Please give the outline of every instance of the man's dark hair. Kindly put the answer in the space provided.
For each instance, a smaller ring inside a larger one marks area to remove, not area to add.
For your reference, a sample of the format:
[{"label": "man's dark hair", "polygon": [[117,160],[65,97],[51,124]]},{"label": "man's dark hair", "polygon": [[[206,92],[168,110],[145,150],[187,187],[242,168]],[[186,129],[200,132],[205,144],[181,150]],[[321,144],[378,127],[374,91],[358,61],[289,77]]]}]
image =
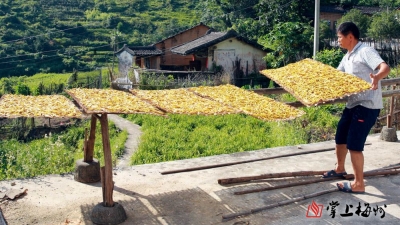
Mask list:
[{"label": "man's dark hair", "polygon": [[357,25],[352,22],[345,22],[341,24],[340,24],[337,30],[337,32],[339,32],[345,36],[346,36],[351,33],[355,38],[356,39],[358,40],[360,35],[359,29],[358,29]]}]

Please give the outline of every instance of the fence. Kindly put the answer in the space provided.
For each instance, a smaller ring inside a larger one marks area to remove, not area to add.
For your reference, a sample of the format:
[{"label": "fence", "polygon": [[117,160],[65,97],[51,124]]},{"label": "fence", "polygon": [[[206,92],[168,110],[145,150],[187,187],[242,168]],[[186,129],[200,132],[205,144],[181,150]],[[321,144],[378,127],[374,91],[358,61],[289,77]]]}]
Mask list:
[{"label": "fence", "polygon": [[[223,79],[220,74],[208,71],[172,71],[166,70],[144,69],[135,69],[133,74],[129,74],[128,78],[119,76],[113,82],[112,86],[116,88],[116,89],[121,88],[128,86],[135,88],[151,90],[160,89],[165,89],[180,88],[198,86],[202,85],[207,86],[217,85],[223,82]],[[118,78],[120,82],[115,82]]]},{"label": "fence", "polygon": [[[378,40],[368,39],[370,38],[366,39],[361,39],[362,42],[366,45],[375,48],[381,56],[390,67],[397,67],[400,61],[400,41],[397,39],[391,39],[390,41]],[[339,47],[338,44],[337,40],[332,38],[327,41],[329,45],[335,47]]]},{"label": "fence", "polygon": [[[135,69],[133,73],[128,76],[128,80],[126,77],[118,76],[114,81],[118,79],[121,82],[113,82],[123,88],[127,85],[141,89],[166,89],[187,87],[200,86],[200,85],[207,86],[212,86],[226,83],[230,83],[239,87],[243,87],[252,88],[256,87],[261,88],[265,88],[269,87],[271,80],[267,77],[260,74],[254,74],[251,76],[245,77],[233,78],[228,74],[222,72],[202,71],[172,71],[166,70],[144,69]],[[279,86],[273,82],[274,87]]]}]

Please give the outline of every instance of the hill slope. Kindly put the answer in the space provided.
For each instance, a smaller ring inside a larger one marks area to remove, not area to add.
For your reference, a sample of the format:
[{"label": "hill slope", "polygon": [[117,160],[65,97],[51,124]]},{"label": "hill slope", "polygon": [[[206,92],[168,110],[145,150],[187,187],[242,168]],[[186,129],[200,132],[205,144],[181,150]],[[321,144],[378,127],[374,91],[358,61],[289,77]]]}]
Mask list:
[{"label": "hill slope", "polygon": [[0,4],[0,77],[19,75],[30,75],[40,72],[58,72],[71,71],[75,68],[80,69],[89,69],[109,63],[112,59],[112,50],[121,47],[125,43],[131,45],[148,45],[169,36],[174,33],[201,22],[195,8],[199,0],[190,1],[178,0],[165,0],[161,1],[153,0],[48,0],[4,0]]}]

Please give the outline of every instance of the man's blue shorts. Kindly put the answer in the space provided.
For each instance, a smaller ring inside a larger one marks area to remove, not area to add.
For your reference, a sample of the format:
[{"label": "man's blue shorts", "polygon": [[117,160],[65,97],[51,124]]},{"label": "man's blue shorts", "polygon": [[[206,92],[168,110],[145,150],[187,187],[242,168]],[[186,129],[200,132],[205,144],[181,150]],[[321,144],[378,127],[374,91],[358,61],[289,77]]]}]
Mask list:
[{"label": "man's blue shorts", "polygon": [[347,144],[347,149],[355,151],[363,151],[365,142],[368,135],[372,127],[375,123],[380,112],[380,109],[370,109],[359,105],[349,109],[350,108],[345,108],[342,116],[338,124],[338,125],[335,137],[336,144]]}]

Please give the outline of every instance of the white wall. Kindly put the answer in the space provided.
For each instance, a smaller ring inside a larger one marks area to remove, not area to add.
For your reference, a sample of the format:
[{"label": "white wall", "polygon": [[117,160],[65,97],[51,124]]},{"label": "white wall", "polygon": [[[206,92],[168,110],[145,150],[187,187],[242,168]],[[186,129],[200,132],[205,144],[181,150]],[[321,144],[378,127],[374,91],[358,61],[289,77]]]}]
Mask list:
[{"label": "white wall", "polygon": [[133,56],[126,51],[122,51],[121,53],[117,55],[118,59],[118,65],[119,73],[124,76],[128,76],[129,71],[132,66],[132,64]]},{"label": "white wall", "polygon": [[246,66],[248,62],[248,72],[249,74],[255,71],[260,71],[266,68],[265,62],[262,58],[267,54],[265,52],[235,38],[231,38],[212,46],[209,49],[209,53],[207,65],[208,65],[208,69],[212,69],[213,59],[217,65],[222,66],[227,73],[232,74],[233,69],[233,62],[237,59],[235,58],[241,59],[240,66],[246,75]]}]

